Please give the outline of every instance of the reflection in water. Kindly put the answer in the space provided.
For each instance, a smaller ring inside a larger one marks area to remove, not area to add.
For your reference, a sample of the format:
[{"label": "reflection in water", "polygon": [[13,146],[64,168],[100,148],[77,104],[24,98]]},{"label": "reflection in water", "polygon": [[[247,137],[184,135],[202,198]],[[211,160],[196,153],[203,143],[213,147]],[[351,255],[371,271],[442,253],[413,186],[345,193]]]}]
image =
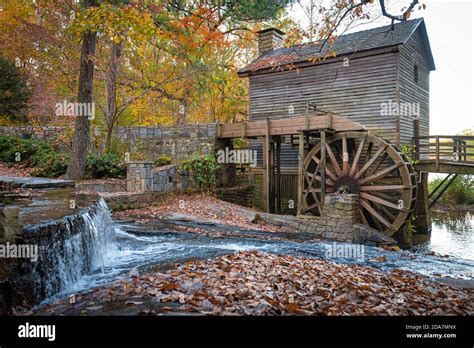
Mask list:
[{"label": "reflection in water", "polygon": [[431,239],[427,248],[431,251],[464,259],[474,260],[474,214],[467,212],[432,212],[432,232]]}]

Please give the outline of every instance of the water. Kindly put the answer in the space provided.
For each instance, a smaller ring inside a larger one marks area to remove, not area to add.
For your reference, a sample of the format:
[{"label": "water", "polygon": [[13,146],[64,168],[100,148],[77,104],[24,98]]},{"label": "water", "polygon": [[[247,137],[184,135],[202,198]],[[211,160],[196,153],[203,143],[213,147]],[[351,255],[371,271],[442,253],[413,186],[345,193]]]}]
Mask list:
[{"label": "water", "polygon": [[[82,291],[105,284],[120,278],[128,278],[130,272],[137,273],[163,270],[176,264],[190,260],[207,259],[234,252],[250,250],[323,259],[346,264],[361,264],[383,270],[391,270],[395,268],[409,270],[434,278],[444,276],[474,279],[474,260],[469,245],[472,241],[472,226],[466,230],[438,221],[434,224],[433,240],[421,253],[415,253],[408,251],[394,252],[368,246],[364,246],[364,259],[337,257],[328,257],[326,251],[335,244],[331,242],[314,241],[311,235],[304,235],[292,240],[282,239],[283,234],[271,234],[272,238],[268,239],[269,234],[256,230],[244,230],[237,227],[214,225],[190,221],[155,221],[139,224],[131,222],[113,222],[106,205],[102,200],[95,214],[87,214],[83,217],[87,227],[80,237],[74,236],[64,244],[65,248],[61,251],[52,248],[49,255],[59,254],[49,277],[52,284],[59,283],[56,278],[60,278],[60,289],[56,289],[56,295],[48,297],[47,302],[55,298]],[[178,231],[177,226],[197,227],[210,231],[224,231],[231,235],[218,238]],[[442,257],[426,254],[430,250],[453,256]],[[88,255],[86,267],[80,262],[84,255]],[[468,251],[452,250],[460,245]],[[375,258],[385,257],[386,261],[381,262]],[[86,240],[89,250],[84,250]],[[443,243],[446,239],[450,240],[449,244]]]},{"label": "water", "polygon": [[28,228],[27,235],[32,235],[33,241],[39,245],[39,260],[33,265],[33,279],[35,286],[35,299],[47,298],[57,293],[61,293],[73,288],[81,280],[84,275],[104,272],[106,267],[110,263],[116,250],[119,246],[116,240],[116,231],[107,206],[104,200],[100,199],[98,203],[89,210],[77,215],[66,216],[61,223],[53,221]]},{"label": "water", "polygon": [[456,211],[454,212],[432,212],[432,231],[430,241],[424,245],[418,246],[415,250],[422,252],[434,252],[439,254],[461,259],[474,260],[474,214],[469,212],[462,212]]}]

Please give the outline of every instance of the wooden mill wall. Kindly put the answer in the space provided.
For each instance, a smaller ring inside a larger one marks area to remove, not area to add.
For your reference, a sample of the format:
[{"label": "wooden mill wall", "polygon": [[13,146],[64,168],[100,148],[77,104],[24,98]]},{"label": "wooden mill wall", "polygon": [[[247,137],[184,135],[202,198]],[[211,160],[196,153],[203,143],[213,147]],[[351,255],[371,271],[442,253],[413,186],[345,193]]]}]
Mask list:
[{"label": "wooden mill wall", "polygon": [[[429,69],[425,52],[426,48],[423,43],[420,30],[417,30],[410,38],[405,45],[400,46],[399,61],[399,98],[400,104],[407,103],[419,103],[420,109],[420,136],[429,136]],[[400,144],[411,144],[412,136],[414,136],[413,117],[404,115],[400,115]],[[415,82],[414,76],[415,64],[418,68],[418,82]]]},{"label": "wooden mill wall", "polygon": [[[285,118],[305,115],[306,101],[315,102],[319,108],[347,117],[366,126],[373,132],[381,136],[396,141],[397,118],[381,116],[381,104],[396,101],[397,55],[391,52],[364,57],[351,59],[348,67],[344,66],[342,61],[311,66],[300,69],[298,74],[295,70],[250,76],[250,103],[249,108],[250,120],[257,120],[267,118]],[[282,144],[282,167],[286,168],[290,167],[294,168],[298,165],[297,149],[291,149],[289,145]],[[261,159],[261,146],[254,146],[259,152],[259,159]]]}]

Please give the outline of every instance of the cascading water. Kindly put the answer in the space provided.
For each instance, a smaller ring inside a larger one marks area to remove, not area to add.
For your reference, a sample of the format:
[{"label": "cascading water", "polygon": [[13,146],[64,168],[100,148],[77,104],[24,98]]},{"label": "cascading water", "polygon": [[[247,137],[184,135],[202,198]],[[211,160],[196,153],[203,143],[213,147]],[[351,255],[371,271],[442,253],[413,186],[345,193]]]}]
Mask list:
[{"label": "cascading water", "polygon": [[[61,223],[53,222],[35,227],[36,234],[40,235],[39,240],[39,260],[33,265],[33,275],[35,299],[40,300],[47,298],[57,293],[65,292],[79,280],[83,275],[98,272],[102,272],[109,257],[117,247],[115,228],[108,207],[101,197],[98,203],[79,215],[65,217]],[[42,238],[44,230],[54,231],[50,238]]]},{"label": "cascading water", "polygon": [[[332,242],[314,241],[310,235],[307,240],[275,239],[268,239],[268,233],[223,225],[207,225],[194,222],[183,222],[175,219],[169,224],[163,221],[156,221],[148,223],[123,222],[115,225],[105,201],[101,198],[98,203],[90,205],[80,213],[44,224],[32,225],[24,231],[25,243],[39,245],[39,261],[31,263],[24,273],[34,292],[33,303],[48,302],[53,299],[82,291],[111,282],[129,274],[132,269],[148,272],[189,260],[211,258],[225,254],[243,250],[259,250],[267,252],[315,258],[328,258],[326,253]],[[385,270],[400,268],[414,271],[429,276],[436,273],[473,279],[474,261],[470,260],[442,258],[407,252],[388,252],[378,248],[366,246],[364,260],[340,257],[330,257],[331,261],[346,263],[357,263]],[[231,235],[224,237],[215,237],[183,232],[179,227],[203,228],[212,234],[226,230]],[[384,263],[376,261],[381,256],[387,259]],[[23,280],[20,276],[17,284]]]}]

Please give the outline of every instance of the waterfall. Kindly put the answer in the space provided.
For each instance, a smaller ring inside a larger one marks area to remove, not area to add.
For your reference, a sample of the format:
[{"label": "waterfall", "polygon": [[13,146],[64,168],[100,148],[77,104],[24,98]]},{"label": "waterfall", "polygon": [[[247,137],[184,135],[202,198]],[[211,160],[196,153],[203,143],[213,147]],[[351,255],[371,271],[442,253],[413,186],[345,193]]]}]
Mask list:
[{"label": "waterfall", "polygon": [[56,221],[36,226],[29,231],[38,244],[40,258],[33,266],[33,282],[35,302],[39,302],[55,294],[65,292],[73,286],[84,275],[103,271],[112,254],[118,247],[115,238],[116,231],[107,205],[101,197],[99,202],[77,215],[67,216],[61,221]]}]

